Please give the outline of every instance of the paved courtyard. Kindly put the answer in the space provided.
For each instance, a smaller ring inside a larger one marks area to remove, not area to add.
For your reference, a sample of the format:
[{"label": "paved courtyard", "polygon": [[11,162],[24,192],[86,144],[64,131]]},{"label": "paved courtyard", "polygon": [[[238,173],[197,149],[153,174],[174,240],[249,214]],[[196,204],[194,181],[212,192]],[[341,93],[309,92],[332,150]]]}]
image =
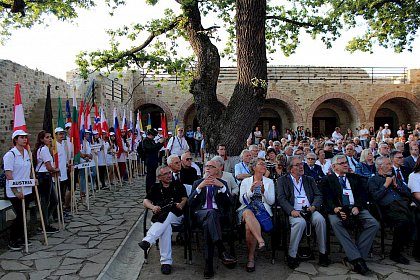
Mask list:
[{"label": "paved courtyard", "polygon": [[[7,251],[3,241],[0,250],[4,251],[0,256],[0,280],[47,279],[53,280],[104,279],[137,279],[142,280],[151,279],[155,280],[164,279],[201,279],[203,274],[203,263],[201,249],[193,242],[193,264],[185,264],[183,258],[183,247],[179,245],[173,245],[174,262],[173,273],[168,276],[160,274],[159,254],[155,246],[151,250],[148,264],[143,264],[143,253],[136,244],[143,236],[142,226],[143,212],[142,199],[144,195],[144,178],[134,179],[134,184],[124,184],[122,188],[115,191],[103,190],[91,199],[91,210],[87,211],[84,206],[70,223],[66,224],[66,230],[49,235],[49,246],[42,245],[43,235],[39,233],[29,237],[33,245],[29,247],[29,253]],[[267,251],[259,253],[256,262],[256,273],[247,273],[244,268],[246,261],[246,248],[244,243],[235,245],[239,261],[237,267],[233,269],[227,269],[219,261],[215,260],[215,279],[289,279],[316,280],[329,279],[333,280],[350,279],[384,279],[391,280],[420,279],[420,264],[411,259],[411,265],[402,265],[396,264],[388,259],[380,260],[376,254],[368,262],[368,266],[376,273],[370,277],[364,277],[349,271],[340,261],[345,254],[339,252],[340,247],[333,242],[331,259],[334,263],[327,268],[319,267],[315,261],[304,262],[294,271],[290,270],[283,262],[284,252],[278,250],[275,264],[271,265],[271,252]],[[377,241],[373,252],[379,252]]]}]

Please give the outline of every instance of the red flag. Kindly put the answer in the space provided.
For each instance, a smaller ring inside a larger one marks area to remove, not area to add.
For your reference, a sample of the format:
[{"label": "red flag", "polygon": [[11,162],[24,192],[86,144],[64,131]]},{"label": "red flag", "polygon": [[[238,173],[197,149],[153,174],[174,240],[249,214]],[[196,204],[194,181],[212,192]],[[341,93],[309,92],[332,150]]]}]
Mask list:
[{"label": "red flag", "polygon": [[[80,146],[81,148],[80,141],[80,131],[78,126],[77,119],[80,121],[81,117],[81,114],[77,115],[77,103],[75,95],[75,92],[73,92],[73,101],[72,116],[71,133],[70,138],[72,142],[73,146],[74,153],[73,155],[75,164],[78,164],[80,160]],[[81,102],[81,105],[83,105],[83,102]],[[83,111],[82,108],[81,111]]]},{"label": "red flag", "polygon": [[101,117],[100,121],[102,129],[106,131],[107,135],[109,135],[109,127],[108,127],[104,112],[103,108],[101,108]]},{"label": "red flag", "polygon": [[[168,136],[167,126],[166,115],[167,114],[163,113],[161,124],[162,129],[164,138],[167,138]],[[167,144],[166,140],[164,146],[166,149]]]},{"label": "red flag", "polygon": [[119,125],[118,119],[117,117],[116,108],[114,108],[114,128],[117,144],[118,148],[119,147],[117,155],[117,156],[119,159],[123,151],[123,146],[122,142],[121,131]]},{"label": "red flag", "polygon": [[13,123],[14,123],[13,130],[14,133],[17,130],[22,130],[25,132],[27,132],[26,124],[25,120],[23,107],[21,99],[20,90],[20,85],[16,83],[15,87],[14,104],[14,108]]}]

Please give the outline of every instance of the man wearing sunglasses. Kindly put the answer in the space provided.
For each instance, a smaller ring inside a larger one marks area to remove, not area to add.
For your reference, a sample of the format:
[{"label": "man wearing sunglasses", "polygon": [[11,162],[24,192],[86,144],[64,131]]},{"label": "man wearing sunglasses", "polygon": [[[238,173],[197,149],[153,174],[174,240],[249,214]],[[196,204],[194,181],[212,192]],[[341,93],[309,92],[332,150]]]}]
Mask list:
[{"label": "man wearing sunglasses", "polygon": [[192,187],[193,191],[189,198],[189,202],[193,215],[196,224],[200,226],[203,230],[204,240],[203,244],[204,248],[205,267],[204,270],[204,278],[208,279],[214,276],[213,264],[214,246],[218,248],[219,257],[224,265],[230,265],[234,264],[238,261],[227,252],[222,241],[221,218],[227,216],[232,205],[231,195],[227,187],[227,183],[220,178],[220,173],[221,163],[211,160],[205,164],[205,178],[195,181]]}]

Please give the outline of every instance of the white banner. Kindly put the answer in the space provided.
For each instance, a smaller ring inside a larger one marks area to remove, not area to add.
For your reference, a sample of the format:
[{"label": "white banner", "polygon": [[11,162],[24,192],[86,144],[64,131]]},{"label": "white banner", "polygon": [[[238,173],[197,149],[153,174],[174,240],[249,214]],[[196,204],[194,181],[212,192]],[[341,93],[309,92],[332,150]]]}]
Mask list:
[{"label": "white banner", "polygon": [[7,180],[6,182],[6,186],[7,188],[18,187],[30,187],[35,186],[35,179],[21,179],[19,180]]},{"label": "white banner", "polygon": [[76,168],[81,169],[87,168],[95,166],[95,162],[93,161],[89,162],[87,162],[76,165]]},{"label": "white banner", "polygon": [[91,150],[92,149],[96,151],[99,151],[102,146],[102,144],[92,144],[91,146]]}]

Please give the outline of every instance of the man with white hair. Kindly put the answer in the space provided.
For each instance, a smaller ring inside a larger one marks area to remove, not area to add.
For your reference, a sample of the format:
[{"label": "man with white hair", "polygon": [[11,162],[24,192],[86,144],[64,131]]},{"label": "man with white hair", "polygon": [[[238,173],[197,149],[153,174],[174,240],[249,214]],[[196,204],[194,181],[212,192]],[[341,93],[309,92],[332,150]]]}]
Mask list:
[{"label": "man with white hair", "polygon": [[389,147],[387,143],[381,142],[378,146],[378,152],[375,156],[375,159],[379,157],[380,156],[389,156],[390,150],[389,152]]},{"label": "man with white hair", "polygon": [[248,148],[252,155],[252,158],[254,158],[258,157],[259,150],[258,145],[252,144],[254,145],[250,145]]},{"label": "man with white hair", "polygon": [[221,179],[225,181],[226,181],[228,187],[232,195],[238,195],[239,193],[239,187],[233,175],[229,172],[223,171],[224,161],[222,157],[220,156],[216,156],[211,159],[211,160],[216,162],[220,165],[219,166],[215,166],[218,168],[221,175]]},{"label": "man with white hair", "polygon": [[240,181],[248,177],[252,177],[251,172],[248,166],[252,158],[252,156],[251,152],[247,149],[246,149],[242,151],[240,155],[241,161],[235,165],[235,178]]}]

